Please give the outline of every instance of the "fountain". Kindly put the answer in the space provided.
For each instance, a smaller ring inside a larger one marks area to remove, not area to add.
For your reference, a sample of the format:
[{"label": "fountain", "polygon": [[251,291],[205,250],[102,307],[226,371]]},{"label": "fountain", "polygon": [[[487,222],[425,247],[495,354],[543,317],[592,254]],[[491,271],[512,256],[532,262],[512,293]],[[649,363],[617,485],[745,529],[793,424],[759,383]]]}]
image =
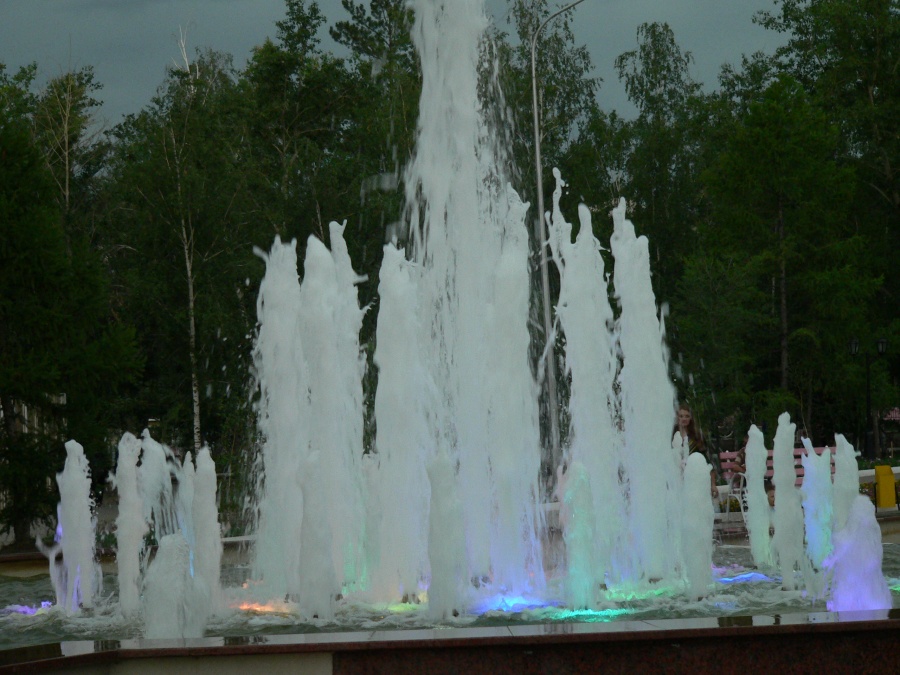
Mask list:
[{"label": "fountain", "polygon": [[[750,548],[740,562],[726,546],[713,551],[708,464],[698,454],[688,458],[671,443],[675,392],[669,379],[664,320],[651,290],[647,239],[636,235],[623,200],[612,210],[614,274],[609,279],[587,207],[580,207],[577,239],[558,205],[565,181],[557,171],[548,245],[561,278],[556,327],[565,338],[565,371],[571,382],[568,442],[553,495],[541,479],[538,380],[530,362],[528,207],[509,185],[504,154],[479,100],[479,47],[487,22],[481,0],[439,3],[417,0],[413,38],[422,60],[423,88],[417,152],[406,173],[408,249],[391,240],[384,248],[375,354],[377,435],[371,448],[363,446],[363,357],[358,340],[363,315],[342,225],[330,225],[330,249],[313,237],[307,243],[301,284],[295,242],[275,241],[269,251],[257,251],[267,264],[258,299],[259,328],[254,351],[261,437],[251,562],[223,570],[215,506],[215,469],[206,449],[180,463],[148,434],[122,437],[114,483],[118,493],[118,595],[90,603],[96,592],[65,597],[73,621],[96,622],[104,638],[240,638],[270,628],[281,632],[471,626],[514,621],[571,628],[572,622],[641,621],[676,616],[720,617],[816,610],[884,609],[892,604],[873,540],[874,515],[854,501],[856,474],[854,450],[839,436],[834,490],[812,463],[813,487],[802,494],[793,486],[792,425],[783,415],[775,440],[777,498],[773,539],[762,480],[766,453],[760,432],[751,428],[747,457]],[[861,606],[850,570],[862,567],[878,575]],[[848,556],[867,542],[867,567]],[[146,544],[151,525],[158,547],[151,563]]]},{"label": "fountain", "polygon": [[95,522],[92,516],[93,501],[90,496],[90,472],[88,462],[82,446],[75,441],[68,441],[65,446],[67,456],[63,471],[56,476],[60,495],[57,524],[53,547],[46,547],[40,539],[36,539],[37,548],[48,558],[50,565],[50,575],[56,598],[56,605],[69,614],[75,613],[82,607],[89,608],[93,606],[95,596],[102,586],[102,576],[95,559]]}]

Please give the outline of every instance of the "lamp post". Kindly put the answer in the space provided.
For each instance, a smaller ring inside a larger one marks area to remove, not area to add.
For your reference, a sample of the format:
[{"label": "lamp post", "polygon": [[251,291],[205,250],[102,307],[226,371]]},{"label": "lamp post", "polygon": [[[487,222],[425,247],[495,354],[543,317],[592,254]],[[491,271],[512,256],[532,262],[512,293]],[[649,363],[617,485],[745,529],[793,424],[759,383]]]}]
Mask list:
[{"label": "lamp post", "polygon": [[[543,320],[546,339],[550,341],[552,333],[552,323],[550,309],[550,293],[546,246],[547,241],[544,208],[540,143],[540,124],[538,108],[536,65],[536,48],[539,35],[550,21],[579,4],[582,0],[576,0],[551,15],[541,23],[531,38],[531,61],[532,95],[537,196],[537,220],[535,228],[535,235],[539,243],[543,308]],[[561,463],[561,457],[555,360],[553,346],[549,345],[547,352],[547,365],[546,372],[550,423],[551,471],[555,471]]]},{"label": "lamp post", "polygon": [[[870,441],[870,435],[874,435],[877,431],[874,424],[871,411],[871,383],[870,368],[873,357],[871,352],[868,349],[863,352],[865,362],[866,406],[865,455],[866,459],[873,459]],[[880,338],[875,341],[876,350],[875,359],[882,356],[886,353],[888,340],[885,338]],[[860,340],[856,337],[851,339],[849,347],[850,354],[854,356],[858,355],[860,350]]]}]

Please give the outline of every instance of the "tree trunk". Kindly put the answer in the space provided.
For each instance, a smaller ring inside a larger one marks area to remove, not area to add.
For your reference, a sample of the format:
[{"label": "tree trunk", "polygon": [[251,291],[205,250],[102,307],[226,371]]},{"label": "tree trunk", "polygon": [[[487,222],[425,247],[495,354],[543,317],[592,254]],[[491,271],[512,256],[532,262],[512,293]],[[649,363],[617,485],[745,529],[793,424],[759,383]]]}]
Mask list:
[{"label": "tree trunk", "polygon": [[201,447],[200,403],[198,365],[196,342],[195,298],[191,248],[184,220],[182,220],[182,240],[185,259],[188,291],[189,348],[191,375],[193,426],[193,441],[195,458]]}]

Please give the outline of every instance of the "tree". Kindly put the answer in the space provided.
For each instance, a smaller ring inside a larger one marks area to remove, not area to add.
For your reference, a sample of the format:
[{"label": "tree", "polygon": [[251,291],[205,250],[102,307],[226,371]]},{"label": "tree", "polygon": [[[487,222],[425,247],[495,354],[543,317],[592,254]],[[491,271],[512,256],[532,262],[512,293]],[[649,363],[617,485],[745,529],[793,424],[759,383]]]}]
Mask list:
[{"label": "tree", "polygon": [[35,136],[42,147],[58,189],[58,199],[61,210],[67,219],[76,206],[73,202],[76,185],[85,169],[90,165],[97,133],[91,134],[94,121],[91,110],[101,104],[92,95],[100,89],[89,66],[78,71],[65,73],[50,80],[36,102],[34,114]]},{"label": "tree", "polygon": [[218,445],[234,407],[245,408],[251,334],[254,323],[254,297],[252,291],[262,274],[262,263],[251,254],[254,245],[261,246],[270,237],[259,232],[253,211],[248,174],[252,175],[252,157],[244,140],[246,110],[228,56],[208,51],[172,70],[151,105],[114,128],[108,188],[116,208],[106,229],[106,250],[116,251],[113,264],[125,293],[122,311],[135,322],[147,360],[146,378],[132,400],[131,423],[144,426],[149,418],[158,420],[161,428],[155,432],[168,443],[198,451],[203,443]]},{"label": "tree", "polygon": [[695,226],[701,216],[697,179],[703,167],[701,155],[710,120],[699,86],[690,76],[691,54],[681,50],[670,27],[664,23],[645,23],[637,28],[638,47],[617,57],[615,64],[620,79],[624,81],[627,95],[639,110],[637,118],[627,123],[625,133],[630,140],[623,179],[623,193],[628,196],[634,221],[649,238],[654,262],[654,289],[659,299],[666,300],[673,294],[676,281],[681,273],[683,261],[696,245]]},{"label": "tree", "polygon": [[755,20],[768,29],[788,34],[791,39],[775,53],[784,69],[817,94],[845,134],[853,153],[858,155],[866,185],[896,213],[900,211],[900,76],[897,65],[900,54],[900,17],[895,0],[781,0],[778,13],[761,12]]},{"label": "tree", "polygon": [[[900,68],[900,13],[895,0],[781,0],[773,12],[761,12],[755,20],[765,27],[785,34],[790,39],[775,55],[780,67],[794,76],[815,96],[830,119],[840,130],[843,145],[842,154],[854,168],[858,185],[853,208],[857,228],[871,246],[865,263],[885,279],[874,300],[876,309],[859,333],[886,335],[895,319],[900,287],[900,279],[894,272],[894,253],[900,246]],[[898,359],[889,357],[897,381]]]},{"label": "tree", "polygon": [[[536,46],[536,74],[541,151],[544,167],[563,167],[580,128],[596,115],[596,96],[601,80],[592,76],[593,65],[588,50],[584,45],[576,46],[571,26],[572,13],[564,13],[547,25],[540,34]],[[535,32],[554,10],[546,0],[516,0],[510,6],[509,21],[513,26],[518,39],[512,47],[506,35],[500,32],[493,36],[500,63],[500,81],[510,115],[500,120],[513,129],[509,141],[513,149],[513,159],[519,175],[514,177],[516,186],[523,198],[535,205],[534,141],[532,93],[531,44]],[[550,170],[544,170],[544,192],[549,195],[553,189],[553,178]]]},{"label": "tree", "polygon": [[[368,278],[359,287],[361,303],[368,304],[376,301],[383,242],[393,238],[403,245],[407,234],[402,219],[404,169],[413,155],[422,82],[420,66],[411,36],[414,16],[411,7],[402,0],[372,0],[367,13],[362,3],[341,0],[351,18],[336,23],[329,31],[333,39],[351,50],[348,66],[353,75],[352,94],[348,97],[347,124],[339,139],[341,163],[346,165],[342,171],[351,186],[358,188],[359,199],[347,199],[352,208],[348,215],[349,236],[348,246],[357,268]],[[362,339],[371,354],[374,350],[376,312],[369,312],[364,321]]]},{"label": "tree", "polygon": [[[74,436],[83,444],[92,467],[95,487],[101,488],[112,456],[107,441],[109,403],[119,394],[122,385],[136,376],[140,366],[132,330],[110,319],[104,271],[83,239],[67,240],[53,187],[53,179],[31,134],[31,121],[24,113],[27,108],[7,104],[13,97],[7,93],[0,108],[0,325],[0,493],[0,523],[12,530],[19,545],[27,542],[30,525],[35,519],[49,517],[58,498],[49,480],[63,465],[62,442]],[[26,101],[24,94],[15,100]]]},{"label": "tree", "polygon": [[864,322],[866,309],[881,281],[861,264],[866,242],[856,234],[849,212],[854,181],[852,169],[836,160],[839,143],[837,132],[795,79],[781,75],[765,91],[761,100],[750,103],[747,114],[738,124],[714,166],[703,176],[714,208],[705,240],[738,261],[743,260],[741,274],[767,297],[767,309],[778,328],[767,352],[762,351],[754,364],[770,397],[777,391],[781,406],[788,394],[798,402],[799,411],[809,429],[815,402],[826,396],[841,396],[831,375],[845,352],[850,330]]}]

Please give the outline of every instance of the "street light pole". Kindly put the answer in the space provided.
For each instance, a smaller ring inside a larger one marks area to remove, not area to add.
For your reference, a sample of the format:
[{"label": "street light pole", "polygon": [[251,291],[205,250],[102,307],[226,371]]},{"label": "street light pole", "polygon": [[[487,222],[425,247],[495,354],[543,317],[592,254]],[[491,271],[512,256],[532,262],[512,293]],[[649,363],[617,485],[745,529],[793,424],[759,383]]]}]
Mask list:
[{"label": "street light pole", "polygon": [[582,0],[576,0],[551,15],[541,23],[531,38],[531,60],[532,94],[537,200],[537,218],[535,233],[540,249],[540,260],[543,303],[543,318],[546,340],[548,341],[546,374],[548,391],[548,400],[550,423],[551,470],[555,471],[561,464],[561,456],[555,359],[553,346],[549,344],[552,334],[552,323],[550,309],[550,294],[548,264],[546,247],[547,241],[544,208],[540,143],[540,124],[538,108],[536,61],[536,46],[539,35],[550,21],[579,4]]}]

